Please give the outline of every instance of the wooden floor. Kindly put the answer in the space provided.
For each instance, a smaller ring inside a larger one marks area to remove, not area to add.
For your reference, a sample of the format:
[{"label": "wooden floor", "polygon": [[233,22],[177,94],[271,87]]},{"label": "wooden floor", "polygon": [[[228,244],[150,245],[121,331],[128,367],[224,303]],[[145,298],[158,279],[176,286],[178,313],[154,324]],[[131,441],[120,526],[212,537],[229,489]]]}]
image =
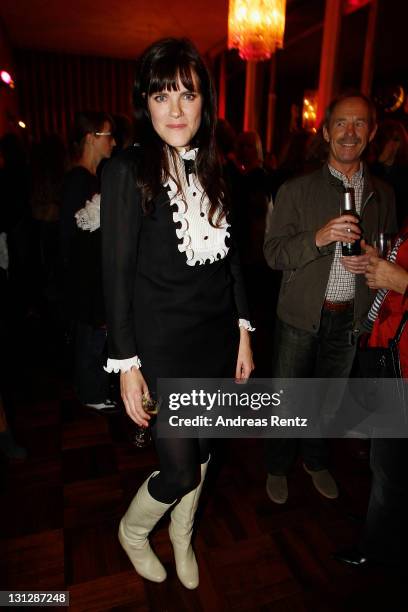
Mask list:
[{"label": "wooden floor", "polygon": [[137,450],[128,442],[128,424],[123,416],[106,417],[90,413],[76,402],[61,366],[60,343],[44,330],[44,324],[37,323],[21,334],[27,360],[18,368],[12,368],[6,399],[15,416],[14,425],[19,441],[30,451],[26,463],[11,465],[0,459],[1,492],[0,499],[1,522],[0,589],[70,590],[71,610],[95,611],[212,612],[303,612],[372,611],[391,612],[408,610],[405,590],[399,579],[380,570],[360,572],[345,568],[329,557],[336,548],[353,543],[358,536],[359,526],[350,520],[349,513],[364,513],[369,489],[369,470],[366,462],[352,455],[351,445],[339,440],[334,446],[334,470],[341,489],[340,499],[333,501],[325,500],[314,489],[309,477],[298,464],[289,479],[290,499],[283,507],[273,504],[265,495],[265,471],[262,443],[254,440],[218,440],[198,516],[195,543],[200,570],[200,587],[190,592],[180,584],[175,573],[166,520],[160,522],[152,537],[155,549],[168,570],[168,580],[158,585],[145,581],[135,573],[117,541],[118,522],[137,488],[156,465],[154,449]]}]

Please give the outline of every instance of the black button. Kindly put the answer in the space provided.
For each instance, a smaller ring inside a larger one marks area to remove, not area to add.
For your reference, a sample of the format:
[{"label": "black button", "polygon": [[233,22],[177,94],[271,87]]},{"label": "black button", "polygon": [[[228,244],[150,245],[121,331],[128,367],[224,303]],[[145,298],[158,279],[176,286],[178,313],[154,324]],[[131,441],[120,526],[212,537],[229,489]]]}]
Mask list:
[{"label": "black button", "polygon": [[204,211],[203,213],[202,211],[200,214],[201,217],[204,217],[205,215]]},{"label": "black button", "polygon": [[208,238],[208,236],[204,236],[204,240],[207,240]]},{"label": "black button", "polygon": [[193,192],[192,196],[193,195],[194,198],[197,194],[196,192]]}]

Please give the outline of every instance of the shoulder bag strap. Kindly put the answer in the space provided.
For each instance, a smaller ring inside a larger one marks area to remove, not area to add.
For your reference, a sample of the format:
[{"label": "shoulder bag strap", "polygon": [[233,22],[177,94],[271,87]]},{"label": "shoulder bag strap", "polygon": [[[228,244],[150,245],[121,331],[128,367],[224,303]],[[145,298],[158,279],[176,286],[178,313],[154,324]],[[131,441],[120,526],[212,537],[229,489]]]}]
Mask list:
[{"label": "shoulder bag strap", "polygon": [[394,336],[389,342],[390,347],[391,345],[396,346],[399,342],[403,332],[408,320],[408,310],[403,313],[401,320]]}]

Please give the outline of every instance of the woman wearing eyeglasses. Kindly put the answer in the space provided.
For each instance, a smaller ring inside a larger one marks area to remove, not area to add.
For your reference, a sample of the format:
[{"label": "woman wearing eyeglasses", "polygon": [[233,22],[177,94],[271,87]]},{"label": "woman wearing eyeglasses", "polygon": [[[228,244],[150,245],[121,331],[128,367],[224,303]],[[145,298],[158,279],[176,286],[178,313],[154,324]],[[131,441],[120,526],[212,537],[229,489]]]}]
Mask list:
[{"label": "woman wearing eyeglasses", "polygon": [[72,167],[64,179],[60,220],[61,249],[64,267],[64,305],[67,320],[71,321],[75,340],[74,371],[74,386],[78,399],[84,404],[96,410],[112,410],[116,406],[109,398],[109,376],[103,369],[104,350],[106,343],[105,317],[102,284],[101,260],[100,255],[101,246],[99,206],[100,182],[97,171],[101,161],[110,157],[115,143],[113,135],[113,121],[108,114],[100,112],[81,112],[76,116],[71,138]]},{"label": "woman wearing eyeglasses", "polygon": [[[186,39],[166,39],[153,43],[138,60],[134,90],[134,103],[139,126],[139,145],[113,159],[104,170],[102,192],[102,220],[104,285],[107,311],[109,371],[120,372],[122,397],[128,414],[138,425],[147,426],[150,418],[142,409],[142,396],[156,390],[156,378],[231,377],[247,379],[253,368],[249,334],[249,314],[236,251],[231,242],[232,229],[227,216],[227,204],[214,137],[215,119],[215,99],[208,71],[194,46]],[[167,572],[148,544],[148,533],[172,505],[169,535],[173,546],[178,576],[184,586],[190,589],[197,588],[199,581],[197,562],[191,544],[192,526],[209,459],[209,441],[205,439],[166,439],[157,437],[156,424],[151,428],[161,466],[140,487],[120,525],[119,538],[137,572],[149,580],[162,582]]]}]

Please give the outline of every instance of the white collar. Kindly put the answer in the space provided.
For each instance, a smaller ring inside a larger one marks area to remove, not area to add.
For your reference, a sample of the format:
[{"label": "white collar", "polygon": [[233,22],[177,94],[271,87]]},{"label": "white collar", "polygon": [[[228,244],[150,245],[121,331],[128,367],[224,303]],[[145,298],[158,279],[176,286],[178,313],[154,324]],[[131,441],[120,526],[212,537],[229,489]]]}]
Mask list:
[{"label": "white collar", "polygon": [[177,151],[180,157],[184,160],[195,160],[198,152],[198,148],[189,149],[185,148],[183,148]]}]

